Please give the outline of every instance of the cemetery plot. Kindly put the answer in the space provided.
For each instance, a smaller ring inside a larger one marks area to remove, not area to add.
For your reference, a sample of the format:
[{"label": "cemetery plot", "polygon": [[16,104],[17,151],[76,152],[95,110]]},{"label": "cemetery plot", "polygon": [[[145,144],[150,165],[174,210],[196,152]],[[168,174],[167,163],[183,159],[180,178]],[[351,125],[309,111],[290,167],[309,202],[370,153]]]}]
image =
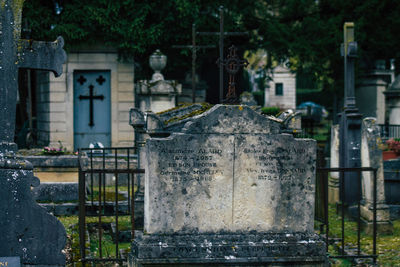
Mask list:
[{"label": "cemetery plot", "polygon": [[263,116],[246,106],[226,105],[217,105],[209,110],[197,116],[187,119],[182,127],[165,138],[152,137],[146,140],[144,151],[145,177],[145,222],[143,234],[138,232],[132,244],[132,266],[144,266],[166,261],[175,264],[187,264],[198,263],[203,266],[214,263],[229,266],[239,263],[266,264],[276,263],[278,259],[286,264],[294,264],[305,262],[322,267],[326,259],[324,242],[314,231],[314,205],[316,148],[314,139],[295,139],[291,134],[281,133],[281,121]]},{"label": "cemetery plot", "polygon": [[133,160],[132,154],[133,148],[129,147],[121,148],[84,149],[79,152],[79,241],[80,247],[79,256],[81,261],[85,263],[92,262],[122,262],[127,253],[127,249],[132,236],[131,234],[135,228],[141,228],[140,212],[134,212],[143,203],[135,197],[135,193],[138,189],[136,175],[137,174],[144,171],[136,169],[136,160]]}]

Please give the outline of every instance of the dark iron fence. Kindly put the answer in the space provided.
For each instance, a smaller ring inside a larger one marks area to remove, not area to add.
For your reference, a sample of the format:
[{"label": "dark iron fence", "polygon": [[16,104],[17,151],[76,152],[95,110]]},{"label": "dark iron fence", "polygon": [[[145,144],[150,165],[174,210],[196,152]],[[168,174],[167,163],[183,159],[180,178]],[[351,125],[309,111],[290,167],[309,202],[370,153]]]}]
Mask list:
[{"label": "dark iron fence", "polygon": [[[121,257],[120,244],[120,219],[128,217],[130,221],[131,240],[134,236],[135,224],[135,192],[138,184],[134,174],[144,173],[144,170],[136,168],[136,164],[134,152],[134,148],[130,147],[113,148],[91,148],[79,150],[79,233],[80,255],[82,266],[86,266],[87,263],[96,263],[100,262],[107,263],[116,262],[121,263],[125,260]],[[114,250],[113,254],[110,250],[110,235],[112,235]],[[96,247],[96,253],[90,253],[90,246]],[[95,226],[90,229],[90,225]]]},{"label": "dark iron fence", "polygon": [[379,124],[380,134],[381,137],[386,139],[393,138],[400,138],[400,125],[384,124]]},{"label": "dark iron fence", "polygon": [[[343,179],[345,172],[356,172],[357,174],[359,190],[358,189],[359,195],[357,203],[344,203],[341,201],[337,207],[339,213],[341,218],[341,235],[338,240],[340,241],[341,245],[339,249],[339,255],[330,255],[330,258],[344,258],[348,259],[361,258],[371,258],[376,265],[377,255],[377,245],[376,247],[377,239],[377,214],[376,210],[377,204],[377,169],[368,167],[361,167],[357,168],[317,168],[316,197],[316,206],[315,219],[321,223],[321,233],[325,235],[325,239],[327,248],[327,253],[331,239],[329,230],[330,228],[328,198],[329,200],[328,185],[328,174],[334,172],[339,173],[339,184],[340,200],[343,200],[345,195],[345,190],[350,190],[344,186]],[[361,251],[361,244],[360,240],[361,234],[361,212],[360,212],[362,196],[361,183],[361,172],[373,172],[373,227],[372,236],[373,242],[372,255]],[[356,204],[357,240],[357,248],[356,255],[348,254],[345,249],[346,244],[345,239],[345,217],[351,204]]]}]

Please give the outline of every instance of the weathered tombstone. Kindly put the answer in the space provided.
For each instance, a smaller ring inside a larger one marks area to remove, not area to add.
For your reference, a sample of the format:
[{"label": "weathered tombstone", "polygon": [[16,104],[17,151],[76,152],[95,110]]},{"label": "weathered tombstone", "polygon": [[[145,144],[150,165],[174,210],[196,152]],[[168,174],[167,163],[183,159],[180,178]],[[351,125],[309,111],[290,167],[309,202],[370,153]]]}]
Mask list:
[{"label": "weathered tombstone", "polygon": [[[339,166],[339,126],[337,123],[336,125],[332,125],[331,130],[331,134],[330,157],[330,167],[333,168],[338,168]],[[329,200],[328,198],[329,203],[330,203],[334,204],[339,202],[339,173],[337,172],[331,172],[329,177],[328,186],[329,194],[328,192]]]},{"label": "weathered tombstone", "polygon": [[39,184],[39,180],[33,176],[32,167],[30,163],[19,158],[15,154],[17,148],[14,139],[18,67],[49,70],[53,71],[56,75],[60,75],[62,71],[62,64],[66,58],[61,37],[52,43],[38,42],[30,40],[20,40],[21,16],[23,1],[2,0],[0,4],[1,16],[0,56],[0,178],[0,257],[11,257],[16,256],[21,258],[21,264],[28,266],[56,266],[65,265],[65,255],[61,252],[64,248],[66,237],[65,230],[60,222],[35,203],[30,188]]},{"label": "weathered tombstone", "polygon": [[[162,112],[157,115],[151,112],[143,112],[136,108],[132,108],[130,111],[130,120],[129,124],[134,128],[135,134],[135,145],[137,149],[138,158],[137,159],[137,165],[139,169],[144,169],[144,165],[146,158],[144,148],[145,141],[151,136],[155,137],[168,135],[175,131],[179,131],[187,121],[190,114],[198,112],[205,108],[200,104],[194,104]],[[135,177],[138,190],[135,195],[135,222],[139,221],[143,222],[143,215],[144,192],[144,175],[138,173]]]},{"label": "weathered tombstone", "polygon": [[190,264],[197,266],[207,266],[214,264],[221,266],[258,266],[271,264],[275,266],[305,264],[309,266],[326,266],[326,245],[314,231],[314,206],[316,155],[316,142],[310,139],[295,139],[291,134],[281,133],[283,128],[280,120],[264,116],[245,106],[217,105],[202,114],[186,120],[181,130],[163,138],[151,137],[145,143],[145,226],[144,233],[136,231],[129,266],[141,266],[169,264],[175,266],[186,266]]},{"label": "weathered tombstone", "polygon": [[[389,206],[385,202],[384,174],[382,156],[382,150],[378,147],[383,144],[380,136],[380,132],[375,118],[370,117],[363,119],[362,131],[361,154],[362,166],[377,168],[377,178],[376,182],[377,198],[377,204],[376,208],[377,216],[377,230],[381,233],[391,234],[393,231],[393,226],[390,220]],[[360,212],[365,232],[372,233],[373,229],[373,210],[374,186],[374,177],[372,172],[362,172],[362,203]]]}]

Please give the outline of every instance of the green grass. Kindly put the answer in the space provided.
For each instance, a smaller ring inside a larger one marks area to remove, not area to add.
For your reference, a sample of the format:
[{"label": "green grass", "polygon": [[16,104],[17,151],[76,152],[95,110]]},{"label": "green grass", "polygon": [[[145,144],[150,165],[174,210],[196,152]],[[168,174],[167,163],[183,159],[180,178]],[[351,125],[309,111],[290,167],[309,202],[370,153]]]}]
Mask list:
[{"label": "green grass", "polygon": [[[58,218],[64,226],[66,230],[68,240],[67,243],[67,265],[72,267],[74,262],[77,263],[81,257],[80,253],[79,240],[78,216],[63,216]],[[86,244],[87,251],[90,251],[90,257],[99,258],[100,254],[98,223],[98,217],[86,217],[86,222],[90,243],[88,241]],[[116,258],[116,246],[112,240],[111,231],[107,229],[103,229],[101,246],[102,256],[106,258],[108,257],[112,258]],[[119,230],[129,230],[131,226],[130,216],[119,216],[118,223]],[[119,243],[118,249],[130,250],[130,243],[129,241],[124,243]],[[106,217],[102,217],[102,223],[108,223],[115,222],[115,217],[108,216]]]},{"label": "green grass", "polygon": [[[400,220],[393,221],[394,231],[392,235],[386,235],[378,234],[377,240],[378,262],[378,266],[400,266]],[[80,258],[79,251],[78,216],[64,216],[58,218],[65,226],[69,242],[69,253],[71,257],[68,261],[71,267],[71,262],[78,262]],[[100,253],[99,251],[98,221],[98,217],[86,217],[87,228],[90,236],[90,243],[85,244],[93,257],[99,257]],[[341,216],[336,214],[336,207],[330,204],[329,209],[330,233],[330,238],[341,238]],[[357,248],[357,223],[345,218],[345,246]],[[115,257],[115,245],[112,240],[111,234],[106,228],[103,232],[102,245],[102,253],[103,257]],[[362,253],[372,254],[372,235],[367,235],[361,231],[361,247]],[[129,230],[131,226],[130,216],[120,216],[118,225],[120,230]],[[332,266],[353,266],[352,261],[344,260],[332,259]],[[115,222],[115,217],[108,216],[102,218],[102,223],[108,223]],[[329,255],[339,255],[335,247],[330,244],[329,249]],[[130,249],[130,242],[119,244],[119,249]]]},{"label": "green grass", "polygon": [[[115,201],[115,195],[116,197],[115,190],[115,186],[106,186],[105,189],[105,200],[108,201]],[[127,200],[127,199],[126,195],[125,195],[120,192],[128,192],[128,187],[126,186],[118,186],[118,200],[121,201]],[[93,188],[93,198],[94,201],[98,201],[99,199],[99,188],[98,186]],[[91,201],[92,195],[88,195],[88,197]],[[137,187],[135,184],[134,190],[137,191]],[[132,192],[130,187],[130,196],[132,196]],[[102,195],[102,201],[104,201],[103,196],[103,194]],[[102,194],[103,192],[103,190],[102,188]]]},{"label": "green grass", "polygon": [[[393,221],[394,231],[392,235],[377,234],[377,243],[378,263],[379,266],[400,266],[400,219],[395,221]],[[341,219],[340,215],[336,214],[336,209],[335,205],[329,205],[329,237],[340,238],[341,236]],[[345,222],[344,226],[345,230],[345,247],[353,248],[357,248],[357,222],[345,218]],[[365,254],[372,254],[373,248],[373,237],[361,231],[360,240],[361,252]],[[334,260],[333,266],[352,266],[352,262],[345,260]],[[330,244],[329,249],[329,255],[339,255],[335,248]],[[339,247],[342,245],[339,242]]]}]

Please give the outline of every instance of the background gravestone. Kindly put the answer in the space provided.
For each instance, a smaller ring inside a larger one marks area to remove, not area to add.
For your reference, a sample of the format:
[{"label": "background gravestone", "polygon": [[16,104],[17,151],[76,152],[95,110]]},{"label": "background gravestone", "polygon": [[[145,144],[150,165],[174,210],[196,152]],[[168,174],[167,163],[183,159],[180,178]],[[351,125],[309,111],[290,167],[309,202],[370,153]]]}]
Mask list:
[{"label": "background gravestone", "polygon": [[[363,119],[362,129],[361,154],[362,166],[377,168],[377,182],[376,186],[377,190],[377,229],[379,233],[393,234],[393,226],[390,220],[389,206],[385,202],[385,197],[384,174],[382,156],[382,150],[378,147],[382,145],[382,141],[380,137],[380,131],[375,118],[370,117]],[[360,212],[363,223],[364,229],[367,233],[373,233],[373,209],[374,187],[374,179],[373,172],[362,172],[362,203]]]},{"label": "background gravestone", "polygon": [[65,255],[61,252],[64,248],[66,239],[65,229],[59,221],[34,202],[30,187],[39,185],[39,180],[33,176],[32,167],[30,163],[19,158],[15,154],[17,147],[13,142],[14,138],[18,67],[52,70],[56,75],[60,75],[62,71],[62,64],[66,58],[63,48],[63,40],[60,36],[55,42],[49,43],[24,40],[20,40],[21,16],[23,1],[2,0],[0,4],[1,27],[0,44],[0,159],[0,257],[11,257],[16,256],[21,258],[21,263],[26,266],[58,266],[65,265]]},{"label": "background gravestone", "polygon": [[279,120],[263,116],[246,106],[217,105],[204,113],[187,121],[181,131],[165,138],[150,138],[146,140],[145,151],[145,225],[144,233],[138,232],[132,246],[131,266],[143,266],[165,262],[178,266],[195,263],[202,266],[216,263],[226,266],[231,266],[240,262],[248,265],[271,264],[275,266],[306,263],[312,266],[322,266],[326,263],[324,242],[314,233],[314,206],[316,143],[310,139],[295,139],[291,134],[281,134],[282,127]]}]

